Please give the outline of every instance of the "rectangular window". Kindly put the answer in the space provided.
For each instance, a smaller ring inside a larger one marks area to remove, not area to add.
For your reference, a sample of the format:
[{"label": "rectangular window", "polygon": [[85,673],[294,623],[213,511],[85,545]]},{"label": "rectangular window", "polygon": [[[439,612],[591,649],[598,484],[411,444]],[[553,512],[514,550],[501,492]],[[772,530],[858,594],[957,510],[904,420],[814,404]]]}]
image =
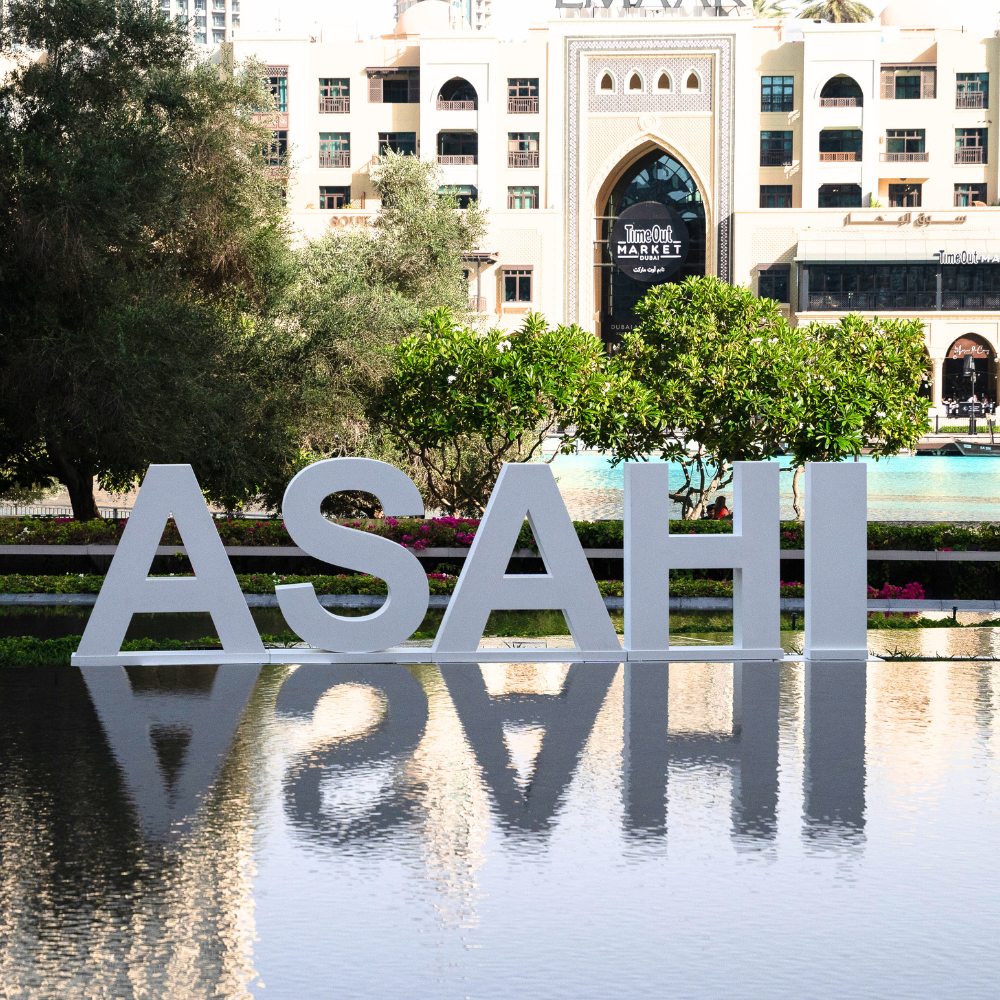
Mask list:
[{"label": "rectangular window", "polygon": [[826,129],[821,131],[819,145],[821,162],[858,162],[862,160],[862,154],[863,134],[861,130],[853,129]]},{"label": "rectangular window", "polygon": [[407,78],[391,78],[383,79],[382,84],[382,103],[409,103],[409,82]]},{"label": "rectangular window", "polygon": [[264,86],[270,93],[274,102],[274,109],[280,112],[288,112],[288,85],[287,68],[282,72],[274,72],[278,68],[270,66],[271,74],[263,78]]},{"label": "rectangular window", "polygon": [[226,18],[224,14],[213,13],[212,18],[213,27],[218,27],[225,28]]},{"label": "rectangular window", "polygon": [[504,301],[510,303],[532,301],[532,269],[503,268],[504,292]]},{"label": "rectangular window", "polygon": [[963,128],[955,130],[955,164],[985,164],[987,160],[987,128]]},{"label": "rectangular window", "polygon": [[[206,9],[206,0],[194,0],[194,8],[197,12],[198,10],[205,11]],[[165,0],[162,6],[166,7],[169,6],[169,0]]]},{"label": "rectangular window", "polygon": [[936,66],[911,65],[883,66],[881,72],[881,96],[883,100],[900,99],[936,99]]},{"label": "rectangular window", "polygon": [[220,10],[224,11],[226,6],[225,0],[213,0],[213,10],[219,11]]},{"label": "rectangular window", "polygon": [[762,81],[762,96],[761,109],[762,113],[771,112],[789,112],[794,110],[794,76],[763,76]]},{"label": "rectangular window", "polygon": [[233,27],[240,27],[241,21],[240,16],[234,14],[231,19],[231,23]]},{"label": "rectangular window", "polygon": [[956,78],[956,108],[987,109],[989,106],[989,73],[957,73]]},{"label": "rectangular window", "polygon": [[416,156],[417,152],[416,132],[380,132],[378,137],[379,145],[379,155],[383,155],[389,151],[399,154]]},{"label": "rectangular window", "polygon": [[760,208],[793,208],[792,197],[792,185],[760,185]]},{"label": "rectangular window", "polygon": [[780,166],[791,165],[793,161],[793,131],[761,131],[760,136],[760,166]]},{"label": "rectangular window", "polygon": [[350,186],[320,186],[319,191],[319,208],[328,210],[333,209],[340,209],[349,207],[350,203]]},{"label": "rectangular window", "polygon": [[523,167],[539,167],[539,133],[522,132],[524,133],[508,133],[508,167],[516,168]]},{"label": "rectangular window", "polygon": [[207,44],[207,36],[205,31],[199,31],[195,33],[194,38],[195,43],[200,44]]},{"label": "rectangular window", "polygon": [[938,264],[899,264],[882,265],[864,264],[848,264],[842,265],[814,264],[809,266],[809,285],[808,306],[809,310],[844,311],[881,311],[889,309],[921,310],[936,309],[937,277]]},{"label": "rectangular window", "polygon": [[758,277],[758,297],[772,299],[781,303],[789,303],[790,265],[774,265],[769,267],[763,266],[759,268]]},{"label": "rectangular window", "polygon": [[860,185],[852,184],[831,185],[822,185],[819,190],[818,208],[862,208],[862,193]]},{"label": "rectangular window", "polygon": [[922,207],[922,184],[889,184],[889,206],[893,208],[917,208]]},{"label": "rectangular window", "polygon": [[464,209],[468,208],[471,202],[478,200],[478,195],[477,188],[472,185],[441,185],[438,190],[439,195],[452,195],[456,200],[458,208]]},{"label": "rectangular window", "polygon": [[320,132],[319,137],[319,167],[337,167],[342,168],[350,166],[350,133]]},{"label": "rectangular window", "polygon": [[886,152],[882,154],[882,160],[886,162],[924,162],[930,159],[925,149],[925,129],[891,129],[886,131]]},{"label": "rectangular window", "polygon": [[196,29],[204,31],[207,26],[207,21],[205,16],[196,16],[194,19]]},{"label": "rectangular window", "polygon": [[240,0],[231,0],[230,8],[233,13],[239,13],[241,8],[240,5]]},{"label": "rectangular window", "polygon": [[438,132],[438,163],[444,165],[473,165],[477,163],[478,153],[478,133],[471,132]]},{"label": "rectangular window", "polygon": [[510,209],[535,209],[539,207],[539,188],[536,186],[515,186],[513,187],[508,187],[508,203],[507,207]]},{"label": "rectangular window", "polygon": [[213,29],[212,33],[213,43],[216,44],[221,44],[225,42],[225,30]]},{"label": "rectangular window", "polygon": [[267,150],[266,159],[268,164],[272,166],[279,166],[283,164],[288,152],[288,130],[277,130],[272,133],[272,140]]},{"label": "rectangular window", "polygon": [[350,81],[346,78],[319,78],[319,113],[350,113]]},{"label": "rectangular window", "polygon": [[539,78],[508,78],[508,114],[539,113]]},{"label": "rectangular window", "polygon": [[987,185],[983,183],[954,184],[955,193],[954,200],[955,207],[964,207],[985,206],[987,202]]}]

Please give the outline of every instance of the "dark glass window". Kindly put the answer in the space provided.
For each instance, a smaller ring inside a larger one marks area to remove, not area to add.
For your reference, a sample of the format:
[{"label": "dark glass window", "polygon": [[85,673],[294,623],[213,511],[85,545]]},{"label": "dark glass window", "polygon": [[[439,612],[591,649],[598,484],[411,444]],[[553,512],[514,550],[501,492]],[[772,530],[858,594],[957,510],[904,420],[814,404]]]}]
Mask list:
[{"label": "dark glass window", "polygon": [[843,106],[863,106],[863,93],[860,87],[854,79],[845,75],[839,75],[834,77],[825,84],[821,92],[821,102],[838,102]]},{"label": "dark glass window", "polygon": [[288,112],[288,81],[287,74],[284,75],[265,77],[263,81],[265,87],[270,93],[274,102],[274,109],[280,112]]},{"label": "dark glass window", "polygon": [[762,101],[761,108],[762,112],[789,112],[794,110],[794,76],[763,76],[762,81]]},{"label": "dark glass window", "polygon": [[988,159],[987,128],[961,128],[955,130],[955,142],[956,150],[955,163],[987,163]]},{"label": "dark glass window", "polygon": [[760,136],[760,166],[778,166],[791,165],[793,161],[793,131],[761,131]]},{"label": "dark glass window", "polygon": [[887,152],[891,154],[906,153],[925,153],[925,129],[896,129],[887,131],[886,135],[887,143]]},{"label": "dark glass window", "polygon": [[438,157],[454,157],[471,158],[469,162],[474,163],[478,153],[478,132],[438,132]]},{"label": "dark glass window", "polygon": [[900,100],[909,99],[920,100],[922,95],[922,78],[920,72],[910,73],[904,74],[897,71],[895,78],[895,99]]},{"label": "dark glass window", "polygon": [[409,103],[409,79],[405,78],[387,78],[382,81],[382,99],[383,103]]},{"label": "dark glass window", "polygon": [[862,151],[863,131],[854,129],[828,129],[820,132],[820,153],[849,153],[856,154],[860,157]]},{"label": "dark glass window", "polygon": [[478,96],[473,85],[463,78],[456,77],[445,82],[439,90],[438,101],[449,103],[453,102],[477,104]]},{"label": "dark glass window", "polygon": [[350,205],[350,186],[321,186],[319,189],[319,209],[336,209],[345,208]]},{"label": "dark glass window", "polygon": [[821,185],[819,191],[818,208],[858,208],[862,207],[862,191],[860,185],[852,184],[835,185]]},{"label": "dark glass window", "polygon": [[503,275],[504,285],[504,302],[532,302],[532,271],[523,269],[504,269]]},{"label": "dark glass window", "polygon": [[937,284],[937,264],[901,264],[878,265],[867,264],[821,265],[810,265],[808,269],[808,309],[813,310],[840,311],[871,311],[887,309],[918,310],[933,310],[936,306]]},{"label": "dark glass window", "polygon": [[1000,265],[992,264],[979,264],[975,265],[942,266],[942,310],[960,310],[995,311],[1000,309]]},{"label": "dark glass window", "polygon": [[288,130],[277,130],[272,133],[272,140],[267,149],[266,159],[269,165],[276,166],[281,165],[287,156],[288,150]]},{"label": "dark glass window", "polygon": [[515,98],[520,97],[522,98],[533,97],[537,98],[539,94],[539,82],[538,78],[508,78],[508,97]]},{"label": "dark glass window", "polygon": [[478,196],[477,187],[470,185],[441,185],[438,190],[438,195],[452,195],[456,200],[458,208],[463,209],[468,208],[471,202],[477,200]]},{"label": "dark glass window", "polygon": [[922,184],[889,184],[889,206],[895,208],[917,208],[922,206]]},{"label": "dark glass window", "polygon": [[534,209],[539,207],[539,188],[536,186],[516,186],[512,187],[508,187],[508,208],[513,209]]},{"label": "dark glass window", "polygon": [[379,143],[379,156],[389,151],[406,155],[417,155],[416,132],[380,132],[378,137]]},{"label": "dark glass window", "polygon": [[963,184],[955,184],[955,199],[954,201],[955,207],[972,207],[974,202],[979,202],[983,204],[987,204],[987,185],[984,183],[967,183]]},{"label": "dark glass window", "polygon": [[988,108],[989,80],[989,73],[956,73],[957,85],[956,85],[958,100],[957,107],[982,108]]},{"label": "dark glass window", "polygon": [[792,185],[760,185],[760,208],[793,208],[792,197]]},{"label": "dark glass window", "polygon": [[322,78],[319,80],[320,90],[320,96],[326,98],[344,98],[350,96],[350,80],[347,78]]},{"label": "dark glass window", "polygon": [[758,276],[758,297],[772,299],[782,303],[789,303],[790,270],[787,266],[760,270]]}]

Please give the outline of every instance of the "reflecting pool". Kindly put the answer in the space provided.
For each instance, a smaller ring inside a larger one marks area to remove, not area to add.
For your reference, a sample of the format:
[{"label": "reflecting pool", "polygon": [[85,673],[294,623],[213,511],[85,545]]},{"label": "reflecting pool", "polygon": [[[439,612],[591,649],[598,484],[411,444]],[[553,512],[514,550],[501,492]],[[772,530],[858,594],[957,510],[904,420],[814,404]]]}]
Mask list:
[{"label": "reflecting pool", "polygon": [[[881,521],[1000,521],[1000,460],[993,458],[900,456],[876,462],[868,459],[868,519]],[[576,519],[622,518],[623,471],[621,466],[614,468],[604,455],[586,453],[578,455],[556,457],[552,466],[570,513]],[[792,471],[781,474],[781,517],[788,519],[794,518],[792,503]],[[679,487],[684,483],[680,469],[676,467],[671,472],[671,484]],[[783,469],[789,465],[789,459],[780,461]]]},{"label": "reflecting pool", "polygon": [[0,977],[7,998],[575,998],[965,998],[994,996],[1000,968],[996,940],[1000,903],[999,662],[965,663],[485,665],[9,669],[0,673]]}]

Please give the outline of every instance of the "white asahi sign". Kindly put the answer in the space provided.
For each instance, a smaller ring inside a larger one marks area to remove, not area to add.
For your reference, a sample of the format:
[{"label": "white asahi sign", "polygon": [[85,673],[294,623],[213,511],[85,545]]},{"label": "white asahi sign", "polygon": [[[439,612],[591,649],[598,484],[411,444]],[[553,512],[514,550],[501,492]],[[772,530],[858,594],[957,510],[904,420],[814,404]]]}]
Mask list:
[{"label": "white asahi sign", "polygon": [[[503,467],[431,649],[398,647],[419,628],[428,607],[429,590],[425,572],[413,552],[388,539],[331,522],[320,513],[323,498],[345,490],[374,493],[388,516],[424,516],[420,492],[402,470],[364,457],[319,461],[300,472],[285,490],[282,515],[292,540],[315,559],[380,577],[388,586],[388,599],[377,612],[360,618],[333,614],[321,606],[311,583],[276,586],[277,601],[289,627],[312,648],[265,649],[190,465],[150,466],[73,662],[81,666],[194,663],[500,662],[521,660],[575,662],[780,659],[780,504],[778,463],[735,463],[733,535],[670,534],[667,463],[627,463],[624,468],[625,646],[620,642],[548,464],[508,464]],[[815,660],[866,660],[867,501],[864,463],[806,465],[805,657]],[[734,572],[734,646],[670,646],[669,573],[672,568],[732,568]],[[119,652],[133,613],[209,612],[222,643],[222,651]],[[550,610],[563,612],[576,648],[478,649],[491,610]],[[195,573],[194,577],[148,577],[165,524],[172,515]],[[547,572],[540,574],[505,573],[524,520],[528,520]]]}]

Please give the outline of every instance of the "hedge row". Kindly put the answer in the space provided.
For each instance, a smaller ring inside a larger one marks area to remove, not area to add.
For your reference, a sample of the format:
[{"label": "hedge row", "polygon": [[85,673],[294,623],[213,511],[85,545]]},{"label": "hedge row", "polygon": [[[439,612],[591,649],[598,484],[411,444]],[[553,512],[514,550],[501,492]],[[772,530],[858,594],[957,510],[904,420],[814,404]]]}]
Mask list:
[{"label": "hedge row", "polygon": [[[248,594],[273,594],[278,584],[312,583],[318,595],[387,595],[387,586],[381,579],[368,575],[320,575],[236,574],[241,590]],[[63,575],[13,575],[0,575],[0,593],[18,594],[98,594],[106,577],[97,574]],[[732,597],[732,581],[676,579],[671,581],[670,592],[674,597]],[[458,577],[444,574],[432,573],[427,575],[431,595],[451,595]],[[618,580],[597,581],[600,592],[604,597],[624,597],[624,583]],[[789,598],[804,597],[804,591],[802,583],[781,583],[781,596]]]},{"label": "hedge row", "polygon": [[[868,548],[874,550],[897,549],[922,550],[973,550],[1000,551],[1000,524],[985,523],[970,529],[945,523],[912,527],[904,527],[871,522],[868,526]],[[125,520],[100,520],[80,522],[69,519],[22,519],[2,518],[0,522],[0,544],[116,544],[124,528]],[[429,519],[385,519],[341,522],[354,528],[378,534],[408,546],[418,553],[429,547],[459,548],[471,545],[479,520],[445,517]],[[277,547],[294,545],[281,520],[261,521],[231,519],[214,522],[225,545],[245,545]],[[574,522],[578,537],[585,548],[621,548],[623,544],[623,522],[615,520]],[[681,534],[709,534],[732,533],[732,523],[712,521],[671,521],[671,531]],[[805,527],[793,521],[781,524],[781,548],[802,549]],[[181,539],[174,523],[169,521],[161,540],[162,545],[181,545]],[[517,548],[536,548],[526,521],[517,542]]]}]

